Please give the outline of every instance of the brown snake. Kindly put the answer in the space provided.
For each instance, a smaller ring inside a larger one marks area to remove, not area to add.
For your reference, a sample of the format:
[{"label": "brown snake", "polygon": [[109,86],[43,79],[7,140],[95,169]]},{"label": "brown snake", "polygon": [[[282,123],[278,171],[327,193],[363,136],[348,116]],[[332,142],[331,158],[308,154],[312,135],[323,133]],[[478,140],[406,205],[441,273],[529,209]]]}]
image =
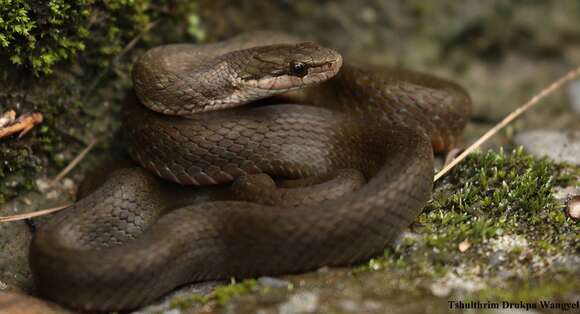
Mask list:
[{"label": "brown snake", "polygon": [[[262,32],[242,35],[219,43],[203,45],[167,45],[148,50],[134,65],[133,78],[138,101],[128,102],[123,111],[130,155],[147,171],[127,169],[116,172],[99,189],[59,214],[38,230],[31,245],[30,260],[38,295],[75,308],[89,310],[120,310],[143,306],[182,284],[198,281],[303,272],[323,266],[349,265],[372,257],[387,248],[414,219],[430,197],[433,178],[433,150],[445,150],[455,145],[470,112],[470,97],[459,85],[431,76],[408,71],[380,69],[362,70],[343,63],[339,53],[310,42],[302,42],[283,34]],[[196,203],[188,188],[169,183],[165,180],[187,185],[214,185],[234,182],[235,199]],[[287,104],[254,102],[274,95]]]}]

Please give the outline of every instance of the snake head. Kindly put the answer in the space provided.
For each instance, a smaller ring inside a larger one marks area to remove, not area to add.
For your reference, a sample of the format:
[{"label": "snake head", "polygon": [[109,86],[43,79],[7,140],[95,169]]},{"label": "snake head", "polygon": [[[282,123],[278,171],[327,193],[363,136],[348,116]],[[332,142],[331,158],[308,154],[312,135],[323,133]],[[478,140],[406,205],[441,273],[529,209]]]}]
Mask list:
[{"label": "snake head", "polygon": [[245,58],[236,58],[231,60],[240,60],[232,66],[237,69],[239,81],[242,86],[270,94],[275,94],[322,82],[336,75],[342,65],[342,56],[337,52],[331,49],[320,46],[312,42],[304,42],[295,44],[281,44],[258,47],[240,52]]},{"label": "snake head", "polygon": [[235,107],[274,95],[325,81],[337,74],[342,64],[342,58],[339,53],[311,42],[266,44],[261,46],[232,44],[230,48],[225,41],[223,46],[180,44],[167,45],[153,48],[140,57],[133,67],[133,80],[136,94],[143,105],[155,111],[168,115],[185,115]]}]

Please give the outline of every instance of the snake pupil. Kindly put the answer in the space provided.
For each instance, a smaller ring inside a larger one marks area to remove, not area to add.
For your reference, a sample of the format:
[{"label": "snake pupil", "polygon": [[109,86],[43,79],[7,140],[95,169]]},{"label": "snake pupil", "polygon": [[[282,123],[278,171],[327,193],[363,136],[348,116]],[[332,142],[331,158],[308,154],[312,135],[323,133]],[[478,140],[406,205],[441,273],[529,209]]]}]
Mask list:
[{"label": "snake pupil", "polygon": [[291,63],[291,71],[295,74],[299,76],[304,76],[307,72],[307,68],[305,64],[301,62],[295,62]]}]

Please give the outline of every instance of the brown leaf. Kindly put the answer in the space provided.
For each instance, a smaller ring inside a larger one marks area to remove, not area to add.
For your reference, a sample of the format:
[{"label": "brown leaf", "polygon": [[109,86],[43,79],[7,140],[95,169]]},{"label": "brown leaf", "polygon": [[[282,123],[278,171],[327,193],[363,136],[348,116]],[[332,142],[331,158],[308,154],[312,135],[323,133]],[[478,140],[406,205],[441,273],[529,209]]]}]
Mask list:
[{"label": "brown leaf", "polygon": [[460,243],[459,242],[458,249],[460,252],[464,252],[468,249],[470,248],[471,244],[468,239],[465,239],[465,240]]}]

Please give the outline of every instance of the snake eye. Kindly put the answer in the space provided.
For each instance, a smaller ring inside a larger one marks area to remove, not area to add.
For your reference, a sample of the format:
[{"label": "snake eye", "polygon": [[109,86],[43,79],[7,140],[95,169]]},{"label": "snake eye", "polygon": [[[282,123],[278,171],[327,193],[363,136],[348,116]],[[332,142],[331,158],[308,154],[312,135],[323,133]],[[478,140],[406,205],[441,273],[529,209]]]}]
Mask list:
[{"label": "snake eye", "polygon": [[304,63],[300,62],[292,62],[290,66],[291,70],[292,73],[298,76],[303,76],[307,74],[307,67]]}]

